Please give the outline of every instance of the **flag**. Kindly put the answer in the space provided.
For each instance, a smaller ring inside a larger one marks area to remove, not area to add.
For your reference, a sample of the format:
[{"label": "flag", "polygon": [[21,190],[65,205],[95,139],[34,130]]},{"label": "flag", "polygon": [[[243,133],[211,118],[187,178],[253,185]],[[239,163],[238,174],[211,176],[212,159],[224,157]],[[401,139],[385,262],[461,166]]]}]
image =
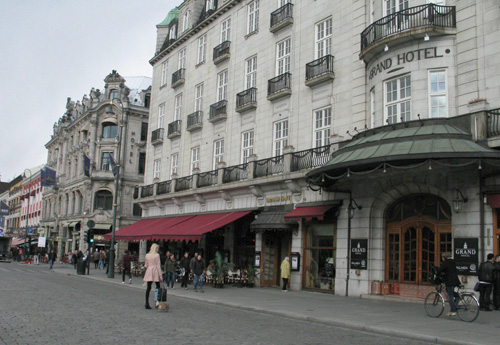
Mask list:
[{"label": "flag", "polygon": [[111,153],[109,153],[110,162],[112,169],[113,175],[116,176],[118,172],[119,167],[116,163],[113,157],[113,154]]},{"label": "flag", "polygon": [[90,177],[90,159],[84,152],[83,157],[83,171],[85,176]]},{"label": "flag", "polygon": [[46,167],[41,170],[41,186],[55,186],[56,184],[56,171],[51,169],[47,167]]}]

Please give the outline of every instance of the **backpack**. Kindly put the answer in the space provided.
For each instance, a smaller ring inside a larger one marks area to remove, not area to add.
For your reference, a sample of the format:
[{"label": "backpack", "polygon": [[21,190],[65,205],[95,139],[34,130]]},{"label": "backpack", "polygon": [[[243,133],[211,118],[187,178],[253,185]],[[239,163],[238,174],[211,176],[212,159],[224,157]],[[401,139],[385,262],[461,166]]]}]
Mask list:
[{"label": "backpack", "polygon": [[440,285],[442,282],[442,277],[439,275],[438,270],[435,265],[431,265],[429,275],[429,281],[434,285]]}]

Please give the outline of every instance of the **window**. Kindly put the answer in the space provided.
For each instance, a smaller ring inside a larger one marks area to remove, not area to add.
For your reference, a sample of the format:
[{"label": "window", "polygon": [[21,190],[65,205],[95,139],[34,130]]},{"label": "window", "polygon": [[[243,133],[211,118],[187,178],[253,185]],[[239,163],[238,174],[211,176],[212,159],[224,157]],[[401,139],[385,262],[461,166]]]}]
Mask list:
[{"label": "window", "polygon": [[194,169],[199,168],[200,158],[200,147],[196,147],[191,149],[191,174],[193,174],[194,170]]},{"label": "window", "polygon": [[183,49],[179,51],[178,56],[178,69],[186,68],[185,67],[186,49],[187,48],[183,48]]},{"label": "window", "polygon": [[154,168],[153,166],[154,179],[158,179],[160,178],[161,168],[161,159],[157,159],[155,160],[154,161]]},{"label": "window", "polygon": [[291,39],[289,38],[282,41],[277,44],[277,76],[281,75],[290,71],[290,61],[291,43]]},{"label": "window", "polygon": [[224,149],[224,141],[225,140],[222,139],[214,141],[214,170],[218,169],[217,168],[217,165],[218,163],[223,161]]},{"label": "window", "polygon": [[248,161],[248,157],[253,154],[254,136],[254,132],[252,129],[251,131],[243,132],[242,135],[242,163],[247,163]]},{"label": "window", "polygon": [[195,111],[202,111],[203,101],[203,83],[198,85],[197,84],[195,91]]},{"label": "window", "polygon": [[278,8],[280,8],[284,6],[289,3],[293,3],[292,2],[291,0],[278,0]]},{"label": "window", "polygon": [[117,135],[117,125],[113,123],[103,123],[102,127],[103,129],[102,138],[105,139],[115,138]]},{"label": "window", "polygon": [[179,156],[178,153],[176,153],[171,155],[171,164],[170,175],[172,179],[173,177],[173,175],[178,173],[178,160]]},{"label": "window", "polygon": [[115,100],[113,99],[119,98],[119,94],[118,90],[114,89],[111,89],[109,95],[109,99],[111,100]]},{"label": "window", "polygon": [[145,172],[146,157],[146,153],[144,152],[139,152],[138,163],[138,174],[144,174]]},{"label": "window", "polygon": [[112,170],[111,163],[112,156],[112,152],[102,152],[101,157],[101,170],[106,170],[104,171],[111,170]]},{"label": "window", "polygon": [[165,108],[165,103],[163,103],[159,105],[158,120],[158,124],[157,128],[164,128],[164,124]]},{"label": "window", "polygon": [[146,122],[142,122],[141,124],[141,128],[140,141],[146,141],[147,139],[148,123]]},{"label": "window", "polygon": [[259,0],[255,0],[248,5],[248,21],[247,34],[249,34],[258,30],[259,18]]},{"label": "window", "polygon": [[166,61],[161,64],[161,82],[160,86],[165,86],[167,83],[167,77],[168,61]]},{"label": "window", "polygon": [[316,45],[315,43],[316,49],[315,54],[316,59],[320,58],[324,56],[332,54],[332,18],[330,18],[316,24],[316,36],[315,34]]},{"label": "window", "polygon": [[171,40],[175,40],[176,38],[176,25],[174,25],[170,28],[169,35],[169,39]]},{"label": "window", "polygon": [[274,156],[279,156],[283,154],[283,151],[284,147],[288,145],[288,120],[285,120],[274,123],[274,133],[273,144]]},{"label": "window", "polygon": [[409,0],[384,0],[385,5],[384,8],[385,14],[386,16],[409,8]]},{"label": "window", "polygon": [[183,31],[184,31],[188,30],[189,26],[190,11],[189,10],[185,12],[183,18]]},{"label": "window", "polygon": [[253,87],[256,87],[257,67],[257,55],[246,60],[246,70],[245,79],[246,89],[249,89]]},{"label": "window", "polygon": [[430,117],[434,118],[439,117],[447,117],[447,98],[446,75],[446,70],[440,70],[438,71],[429,71],[429,92],[430,102],[429,100],[430,108]]},{"label": "window", "polygon": [[231,18],[229,18],[221,22],[221,32],[220,43],[222,43],[226,41],[230,41],[230,34],[231,22]]},{"label": "window", "polygon": [[179,120],[181,119],[182,109],[182,93],[175,97],[175,107],[174,120]]},{"label": "window", "polygon": [[388,122],[390,124],[396,123],[402,121],[411,121],[411,77],[408,75],[385,82],[385,115]]},{"label": "window", "polygon": [[207,37],[205,34],[198,39],[198,57],[197,64],[201,64],[201,63],[205,62],[206,55],[206,51]]},{"label": "window", "polygon": [[111,192],[105,190],[101,190],[96,192],[95,197],[95,209],[112,210],[113,204],[113,196]]},{"label": "window", "polygon": [[319,147],[331,144],[330,143],[330,131],[332,115],[331,114],[331,106],[314,112],[314,147]]},{"label": "window", "polygon": [[206,0],[206,12],[207,12],[211,10],[215,10],[215,0]]},{"label": "window", "polygon": [[373,128],[377,127],[377,123],[376,125],[377,119],[374,117],[376,116],[375,97],[375,88],[372,88],[370,91],[370,106],[371,124],[371,128]]},{"label": "window", "polygon": [[228,71],[226,70],[218,74],[218,92],[217,101],[227,100],[227,85]]},{"label": "window", "polygon": [[305,288],[317,289],[331,292],[335,292],[335,270],[336,264],[335,259],[337,255],[336,248],[336,242],[337,234],[336,227],[318,224],[313,227],[309,227],[305,233],[304,260],[306,265],[307,277],[305,283]]}]

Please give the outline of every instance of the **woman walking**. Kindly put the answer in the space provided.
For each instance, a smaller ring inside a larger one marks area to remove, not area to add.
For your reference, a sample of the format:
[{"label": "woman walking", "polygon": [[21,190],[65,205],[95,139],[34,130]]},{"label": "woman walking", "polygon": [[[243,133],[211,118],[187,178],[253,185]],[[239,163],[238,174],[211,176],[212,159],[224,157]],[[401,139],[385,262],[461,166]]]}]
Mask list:
[{"label": "woman walking", "polygon": [[156,288],[159,289],[160,287],[160,281],[162,281],[162,274],[160,257],[159,253],[159,248],[158,244],[154,243],[151,247],[149,253],[145,257],[145,265],[146,270],[143,281],[147,282],[147,286],[145,298],[146,302],[145,307],[147,309],[151,309],[149,302],[149,297],[152,285],[152,282],[155,282]]}]

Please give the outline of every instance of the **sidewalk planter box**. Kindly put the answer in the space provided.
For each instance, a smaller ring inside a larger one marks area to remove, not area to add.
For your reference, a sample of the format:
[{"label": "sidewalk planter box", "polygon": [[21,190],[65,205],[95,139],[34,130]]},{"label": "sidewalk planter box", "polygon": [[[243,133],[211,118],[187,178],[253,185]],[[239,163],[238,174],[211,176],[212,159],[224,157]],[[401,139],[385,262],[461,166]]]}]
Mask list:
[{"label": "sidewalk planter box", "polygon": [[371,294],[380,295],[382,294],[382,290],[381,287],[382,283],[383,282],[373,281],[371,283]]},{"label": "sidewalk planter box", "polygon": [[400,285],[398,283],[394,283],[392,284],[391,285],[391,294],[399,295],[400,293]]},{"label": "sidewalk planter box", "polygon": [[392,284],[386,283],[382,283],[381,290],[382,290],[382,294],[385,295],[389,295],[391,292],[390,285]]}]

